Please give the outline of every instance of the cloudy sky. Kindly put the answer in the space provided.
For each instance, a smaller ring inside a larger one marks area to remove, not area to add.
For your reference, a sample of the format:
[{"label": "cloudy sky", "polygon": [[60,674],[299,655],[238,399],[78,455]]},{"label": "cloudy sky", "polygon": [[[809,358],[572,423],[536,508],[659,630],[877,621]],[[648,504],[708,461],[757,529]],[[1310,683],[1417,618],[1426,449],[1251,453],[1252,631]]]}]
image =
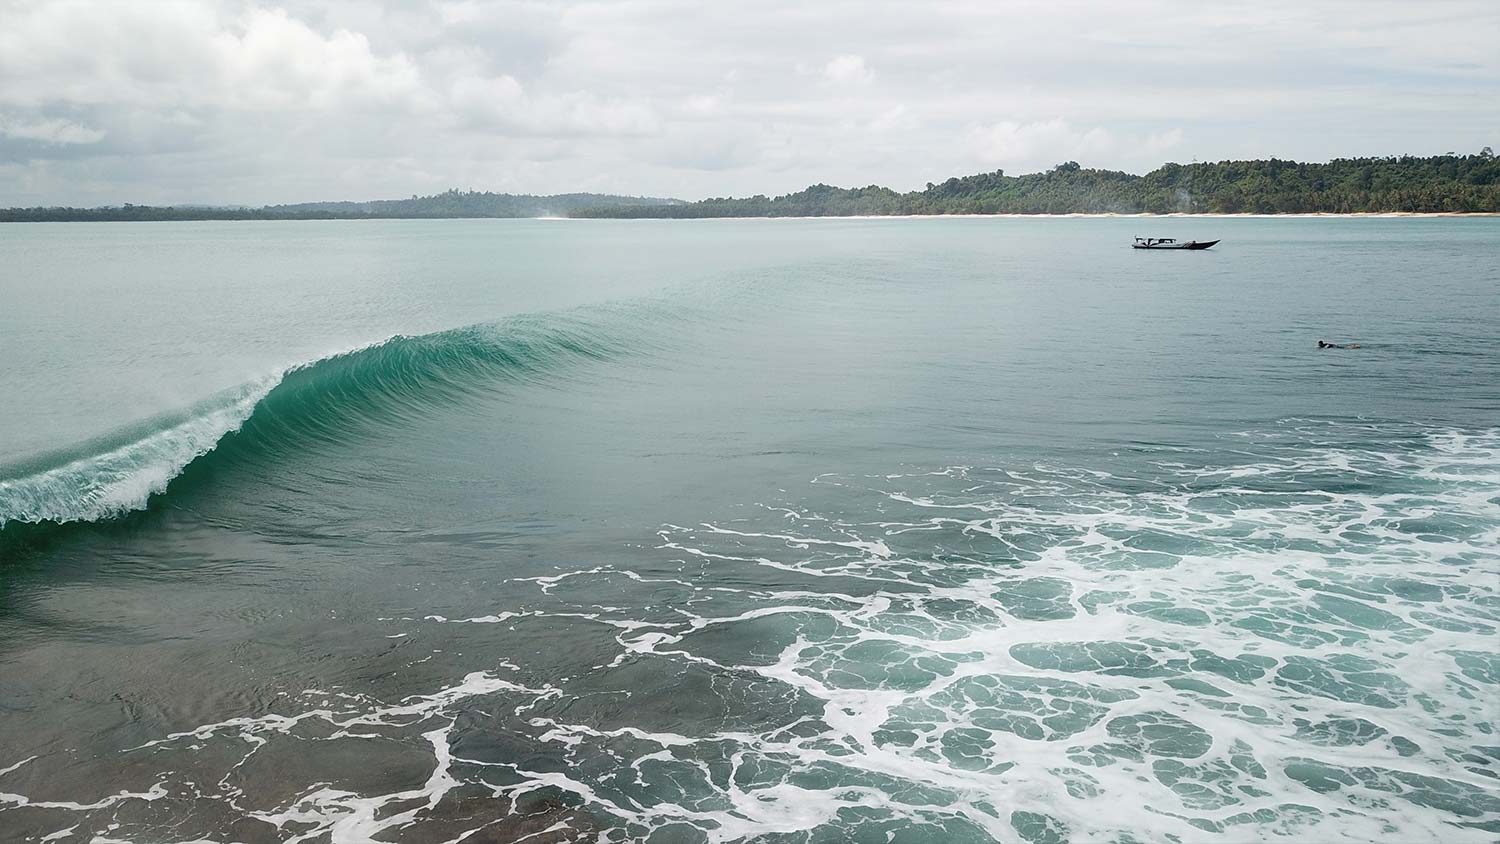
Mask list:
[{"label": "cloudy sky", "polygon": [[260,203],[397,197],[456,188],[546,193],[584,190],[685,197],[788,192],[814,182],[913,188],[954,175],[990,170],[1032,172],[1066,160],[1142,173],[1164,162],[1271,156],[1312,160],[1348,155],[1465,152],[1500,143],[1500,4],[1492,0],[1317,0],[1078,2],[1071,0],[753,0],[0,0],[0,205],[199,202]]}]

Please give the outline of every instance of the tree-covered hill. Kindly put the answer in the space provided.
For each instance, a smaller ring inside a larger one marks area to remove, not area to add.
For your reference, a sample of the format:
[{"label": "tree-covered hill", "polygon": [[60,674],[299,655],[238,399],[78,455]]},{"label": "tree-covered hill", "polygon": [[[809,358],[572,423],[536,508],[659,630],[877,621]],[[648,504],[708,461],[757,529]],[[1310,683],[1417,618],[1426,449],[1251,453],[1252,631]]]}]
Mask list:
[{"label": "tree-covered hill", "polygon": [[681,200],[582,193],[541,196],[450,190],[430,196],[414,196],[409,199],[362,202],[334,202],[268,206],[260,208],[197,206],[153,206],[129,204],[99,208],[36,207],[0,209],[0,222],[37,221],[152,221],[175,220],[283,220],[415,218],[521,218],[574,215],[583,209],[604,206],[623,208],[650,205],[682,204]]},{"label": "tree-covered hill", "polygon": [[1488,147],[1477,155],[1340,159],[1323,164],[1306,164],[1278,159],[1166,165],[1145,175],[1085,168],[1071,161],[1043,173],[1008,177],[1003,171],[953,178],[904,195],[880,186],[846,189],[821,184],[780,197],[716,198],[688,204],[584,209],[577,216],[624,217],[840,216],[900,214],[1213,213],[1490,212],[1500,212],[1500,161]]},{"label": "tree-covered hill", "polygon": [[715,198],[689,203],[680,200],[579,193],[542,196],[453,191],[401,200],[311,203],[250,208],[239,207],[126,205],[92,209],[44,207],[0,209],[0,221],[263,220],[519,217],[672,218],[891,215],[906,214],[1223,213],[1500,212],[1500,159],[1487,147],[1478,154],[1341,159],[1315,165],[1277,159],[1165,165],[1145,175],[1087,168],[1069,161],[1043,173],[1011,176],[1001,171],[954,178],[905,194],[880,186],[847,189],[821,184],[779,197]]},{"label": "tree-covered hill", "polygon": [[575,193],[544,196],[504,194],[485,192],[451,190],[431,196],[414,196],[409,199],[360,202],[334,202],[268,206],[264,210],[268,212],[297,214],[326,212],[341,216],[357,216],[413,218],[523,218],[553,216],[568,216],[583,209],[603,206],[636,207],[682,204],[682,200],[641,197],[631,197],[586,193]]}]

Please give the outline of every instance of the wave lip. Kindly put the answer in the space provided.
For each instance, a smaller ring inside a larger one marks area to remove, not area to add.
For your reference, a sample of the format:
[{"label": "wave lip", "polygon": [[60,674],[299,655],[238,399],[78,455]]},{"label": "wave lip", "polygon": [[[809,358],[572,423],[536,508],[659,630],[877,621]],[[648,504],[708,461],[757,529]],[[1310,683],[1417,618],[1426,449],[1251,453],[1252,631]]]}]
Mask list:
[{"label": "wave lip", "polygon": [[623,350],[594,320],[573,316],[527,317],[416,336],[399,335],[372,345],[314,360],[218,394],[183,413],[140,424],[0,480],[0,531],[11,525],[104,521],[145,507],[192,464],[217,452],[232,451],[239,456],[261,457],[299,447],[343,440],[361,424],[398,422],[425,414],[433,407],[500,384],[538,381],[549,371],[570,362],[608,358]]},{"label": "wave lip", "polygon": [[151,496],[165,491],[168,484],[192,461],[212,450],[225,435],[239,429],[262,399],[282,380],[280,376],[253,381],[201,404],[178,419],[142,437],[109,450],[73,459],[59,466],[19,478],[0,481],[0,529],[10,522],[79,522],[104,520],[144,506]]}]

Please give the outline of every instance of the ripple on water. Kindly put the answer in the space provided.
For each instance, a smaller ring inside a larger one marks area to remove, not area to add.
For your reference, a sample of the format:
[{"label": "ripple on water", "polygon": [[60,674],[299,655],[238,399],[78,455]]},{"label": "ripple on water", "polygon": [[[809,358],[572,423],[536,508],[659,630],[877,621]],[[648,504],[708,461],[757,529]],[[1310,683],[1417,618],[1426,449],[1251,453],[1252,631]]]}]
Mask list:
[{"label": "ripple on water", "polygon": [[[530,623],[589,626],[610,655],[590,674],[532,688],[489,666],[431,694],[394,702],[313,694],[284,712],[200,727],[133,751],[149,781],[128,793],[70,803],[31,801],[9,786],[34,760],[0,771],[0,818],[31,811],[37,834],[109,818],[119,833],[153,815],[141,807],[218,801],[233,828],[292,840],[386,838],[444,841],[480,834],[543,841],[911,840],[1012,842],[1297,840],[1490,841],[1500,832],[1499,662],[1493,640],[1500,623],[1500,432],[1414,431],[1300,422],[1238,436],[1221,464],[1203,465],[1204,453],[1166,454],[1145,473],[1051,466],[949,467],[871,477],[819,476],[806,491],[706,523],[662,527],[654,575],[595,563],[549,577],[509,582],[507,596],[478,596],[471,616],[391,620],[401,633],[441,624],[491,625],[497,636]],[[316,741],[333,767],[279,762],[284,792],[259,791],[263,765]],[[183,781],[176,763],[189,753],[212,753],[224,772],[218,784]],[[412,770],[383,786],[339,772],[401,761]]]}]

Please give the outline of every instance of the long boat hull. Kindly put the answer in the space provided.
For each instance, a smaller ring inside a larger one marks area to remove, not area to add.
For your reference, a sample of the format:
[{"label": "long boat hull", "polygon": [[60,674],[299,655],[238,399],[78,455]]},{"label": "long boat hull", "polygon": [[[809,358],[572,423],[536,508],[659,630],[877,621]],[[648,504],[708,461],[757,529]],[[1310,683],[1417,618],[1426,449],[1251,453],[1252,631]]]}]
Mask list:
[{"label": "long boat hull", "polygon": [[1139,249],[1164,250],[1201,250],[1210,248],[1219,242],[1219,239],[1214,241],[1159,244],[1152,244],[1148,245],[1138,243],[1132,244],[1132,248]]}]

